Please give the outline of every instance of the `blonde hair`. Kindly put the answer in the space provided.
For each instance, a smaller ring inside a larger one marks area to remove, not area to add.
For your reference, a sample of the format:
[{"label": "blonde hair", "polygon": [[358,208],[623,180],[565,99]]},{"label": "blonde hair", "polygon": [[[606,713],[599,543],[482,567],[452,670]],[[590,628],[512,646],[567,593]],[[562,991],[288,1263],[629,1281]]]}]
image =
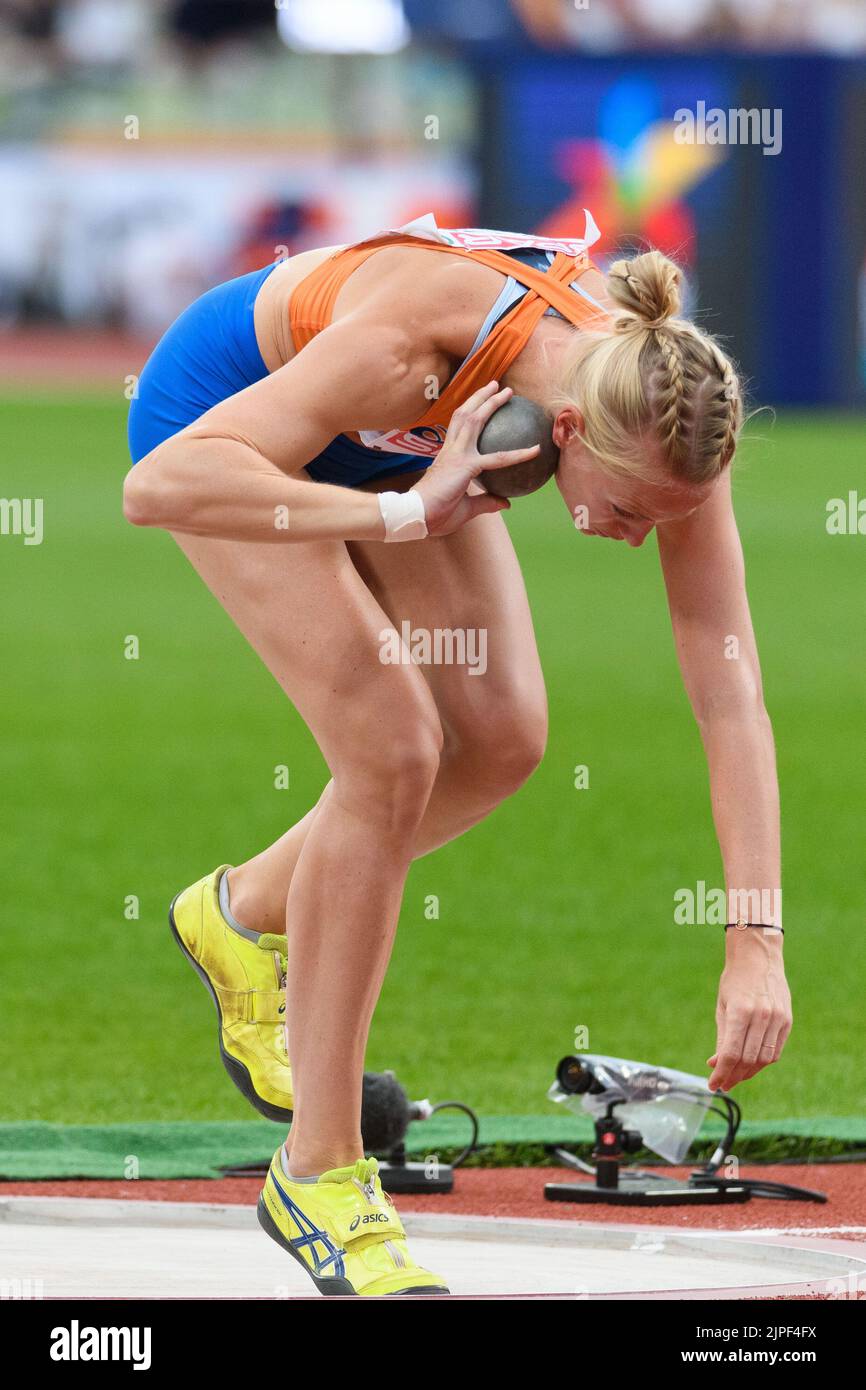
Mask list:
[{"label": "blonde hair", "polygon": [[649,479],[653,471],[647,456],[648,441],[660,447],[666,472],[676,480],[695,486],[711,482],[723,472],[733,457],[744,414],[741,391],[735,367],[713,338],[679,315],[683,272],[674,262],[655,250],[611,264],[607,277],[607,294],[624,312],[614,318],[614,333],[585,333],[567,370],[554,405],[578,408],[585,422],[584,443],[609,473]]}]

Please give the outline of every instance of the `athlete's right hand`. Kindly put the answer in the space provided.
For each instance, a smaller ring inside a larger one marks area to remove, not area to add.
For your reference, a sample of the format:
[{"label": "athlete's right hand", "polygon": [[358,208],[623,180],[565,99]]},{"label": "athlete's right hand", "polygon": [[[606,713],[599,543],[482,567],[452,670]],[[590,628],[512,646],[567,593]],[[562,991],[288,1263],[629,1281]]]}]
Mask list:
[{"label": "athlete's right hand", "polygon": [[499,390],[497,381],[493,381],[475,393],[453,414],[442,449],[414,489],[423,497],[428,535],[435,536],[450,535],[476,516],[505,510],[510,506],[510,501],[482,492],[470,495],[466,490],[481,472],[527,461],[537,456],[540,446],[481,455],[477,448],[479,436],[490,418],[513,394],[510,386]]}]

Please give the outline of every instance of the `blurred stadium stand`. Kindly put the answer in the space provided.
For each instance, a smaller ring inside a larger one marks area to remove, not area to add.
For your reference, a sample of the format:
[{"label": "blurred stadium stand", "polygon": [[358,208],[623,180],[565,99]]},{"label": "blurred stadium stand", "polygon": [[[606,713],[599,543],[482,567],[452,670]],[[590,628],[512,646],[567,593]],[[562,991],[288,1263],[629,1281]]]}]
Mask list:
[{"label": "blurred stadium stand", "polygon": [[[601,252],[656,243],[685,261],[714,329],[729,336],[761,399],[836,404],[862,403],[866,389],[866,225],[866,0],[474,0],[0,0],[0,324],[10,333],[35,323],[128,330],[150,340],[198,293],[223,278],[309,246],[352,239],[434,209],[442,225],[483,224],[564,234],[589,205],[606,233]],[[708,106],[779,109],[783,117],[783,146],[774,157],[755,147],[675,145],[670,134],[675,111]],[[808,273],[809,293],[791,292]]]}]

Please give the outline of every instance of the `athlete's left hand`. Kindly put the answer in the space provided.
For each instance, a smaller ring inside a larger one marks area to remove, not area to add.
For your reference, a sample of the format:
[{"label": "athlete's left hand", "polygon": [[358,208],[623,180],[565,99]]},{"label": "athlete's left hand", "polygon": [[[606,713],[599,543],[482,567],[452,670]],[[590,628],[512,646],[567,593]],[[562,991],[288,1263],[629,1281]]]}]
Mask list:
[{"label": "athlete's left hand", "polygon": [[477,448],[478,439],[487,422],[495,412],[512,394],[511,387],[500,390],[495,380],[477,391],[453,414],[442,449],[414,489],[423,497],[428,534],[435,537],[451,534],[474,517],[507,509],[510,505],[507,499],[493,496],[480,489],[474,494],[467,490],[481,472],[527,461],[537,456],[538,446],[481,455]]},{"label": "athlete's left hand", "polygon": [[779,935],[770,937],[751,928],[738,932],[728,947],[726,964],[721,976],[716,1012],[717,1038],[716,1052],[706,1061],[713,1070],[708,1082],[710,1089],[730,1091],[733,1086],[749,1078],[779,1058],[792,1026],[791,995],[785,976]]}]

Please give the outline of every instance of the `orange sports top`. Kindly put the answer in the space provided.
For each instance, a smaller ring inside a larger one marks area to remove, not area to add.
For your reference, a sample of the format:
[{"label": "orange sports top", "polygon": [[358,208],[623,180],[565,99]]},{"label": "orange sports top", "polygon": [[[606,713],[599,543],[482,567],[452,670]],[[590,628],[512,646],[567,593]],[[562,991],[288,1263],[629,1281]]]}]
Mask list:
[{"label": "orange sports top", "polygon": [[[453,412],[475,391],[492,380],[500,380],[550,306],[575,326],[602,328],[610,322],[607,314],[596,302],[568,287],[594,266],[586,250],[587,240],[569,242],[475,229],[439,231],[430,217],[412,225],[424,230],[414,234],[407,228],[380,234],[364,242],[341,248],[316,268],[291,292],[290,325],[295,351],[299,351],[330,323],[339,290],[356,268],[384,246],[404,244],[460,256],[485,264],[526,286],[528,293],[499,320],[478,349],[465,361],[419,421],[409,429],[362,434],[363,443],[383,451],[432,455],[439,451]],[[553,260],[546,271],[537,270],[507,256],[502,248],[517,249],[531,247],[555,252]],[[429,239],[434,234],[449,241]],[[588,227],[595,229],[588,215]]]}]

